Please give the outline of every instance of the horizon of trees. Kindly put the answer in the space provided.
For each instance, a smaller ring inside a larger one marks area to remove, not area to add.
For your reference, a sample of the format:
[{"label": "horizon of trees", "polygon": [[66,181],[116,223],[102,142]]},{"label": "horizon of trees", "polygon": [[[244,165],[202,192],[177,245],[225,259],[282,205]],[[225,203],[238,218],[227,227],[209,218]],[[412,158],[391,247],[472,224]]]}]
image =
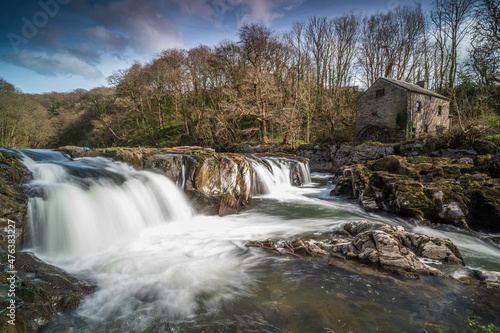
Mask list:
[{"label": "horizon of trees", "polygon": [[278,34],[259,24],[242,25],[236,41],[225,40],[213,47],[203,45],[190,49],[168,49],[161,52],[149,63],[135,63],[128,68],[116,71],[108,79],[113,88],[99,87],[88,91],[80,89],[69,93],[53,93],[37,95],[23,94],[6,81],[0,79],[0,146],[44,147],[69,144],[84,146],[166,146],[176,144],[194,144],[213,146],[243,141],[280,142],[294,146],[300,143],[350,141],[354,139],[355,101],[361,92],[353,84],[360,81],[367,88],[381,76],[411,82],[428,81],[429,88],[451,98],[458,128],[465,132],[477,127],[498,127],[500,85],[500,5],[498,0],[434,0],[432,11],[425,14],[420,4],[399,6],[387,12],[364,16],[353,12],[333,18],[314,16],[303,22],[295,22],[287,32]]}]

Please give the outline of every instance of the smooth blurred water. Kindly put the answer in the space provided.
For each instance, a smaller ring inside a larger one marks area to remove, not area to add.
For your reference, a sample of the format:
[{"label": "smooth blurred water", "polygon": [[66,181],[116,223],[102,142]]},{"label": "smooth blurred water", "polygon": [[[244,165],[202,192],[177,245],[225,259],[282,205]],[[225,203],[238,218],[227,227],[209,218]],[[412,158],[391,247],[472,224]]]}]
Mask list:
[{"label": "smooth blurred water", "polygon": [[75,332],[283,332],[404,332],[435,331],[436,327],[463,329],[468,315],[480,315],[494,321],[500,321],[495,309],[500,305],[497,297],[486,290],[439,278],[425,277],[417,281],[401,281],[387,275],[352,271],[347,267],[323,266],[310,261],[289,260],[245,245],[250,240],[279,240],[326,233],[339,229],[348,221],[359,220],[379,221],[394,225],[403,225],[408,230],[452,239],[462,252],[468,266],[500,271],[500,249],[474,236],[457,230],[440,230],[416,226],[407,220],[366,212],[355,203],[329,196],[332,187],[328,183],[329,174],[314,174],[312,183],[301,187],[291,187],[285,164],[276,163],[275,168],[268,165],[261,172],[269,172],[266,194],[255,198],[250,206],[238,214],[220,218],[193,214],[182,192],[165,177],[146,171],[137,171],[124,164],[100,158],[68,160],[59,153],[40,151],[22,151],[29,157],[24,161],[35,177],[30,185],[34,197],[30,199],[29,210],[33,234],[32,250],[43,259],[97,285],[97,291],[85,298],[77,311],[63,315],[58,321],[47,328],[46,332],[70,331]]}]

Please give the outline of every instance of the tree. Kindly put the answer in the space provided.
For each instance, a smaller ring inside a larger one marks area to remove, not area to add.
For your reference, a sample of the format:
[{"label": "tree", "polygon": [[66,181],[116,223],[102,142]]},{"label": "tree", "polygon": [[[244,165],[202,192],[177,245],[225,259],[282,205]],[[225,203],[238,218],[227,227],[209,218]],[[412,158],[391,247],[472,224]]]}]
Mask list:
[{"label": "tree", "polygon": [[18,90],[11,84],[0,78],[0,146],[6,147],[15,146],[20,146],[32,148],[42,148],[48,145],[54,132],[52,127],[47,110],[38,102],[28,95],[24,94]]},{"label": "tree", "polygon": [[251,85],[252,97],[248,104],[249,110],[260,123],[261,133],[261,140],[265,143],[268,139],[268,124],[270,116],[269,111],[269,107],[270,101],[277,92],[272,72],[276,69],[273,65],[273,54],[280,46],[279,42],[272,34],[270,30],[259,24],[252,24],[250,25],[245,25],[241,28],[239,33],[242,57],[248,65],[246,80]]},{"label": "tree", "polygon": [[500,2],[493,0],[482,0],[476,8],[475,16],[476,20],[473,33],[473,37],[471,45],[472,47],[469,54],[471,59],[470,63],[478,78],[483,86],[491,86],[495,83],[500,83]]},{"label": "tree", "polygon": [[433,9],[431,12],[431,19],[434,24],[434,34],[436,38],[437,45],[440,51],[439,78],[439,89],[444,88],[444,82],[447,82],[447,88],[453,88],[456,81],[458,66],[458,48],[461,43],[469,31],[473,21],[471,18],[476,0],[435,0]]}]

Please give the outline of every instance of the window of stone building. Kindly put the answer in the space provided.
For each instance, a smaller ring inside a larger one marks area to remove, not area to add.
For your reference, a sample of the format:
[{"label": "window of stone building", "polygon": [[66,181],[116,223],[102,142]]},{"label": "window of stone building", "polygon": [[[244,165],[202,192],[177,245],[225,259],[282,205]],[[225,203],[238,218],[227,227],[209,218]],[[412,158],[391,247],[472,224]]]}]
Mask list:
[{"label": "window of stone building", "polygon": [[438,115],[439,117],[442,113],[442,106],[438,106]]},{"label": "window of stone building", "polygon": [[422,102],[418,101],[416,103],[416,112],[420,112],[421,110],[421,103]]},{"label": "window of stone building", "polygon": [[385,89],[381,89],[376,91],[376,95],[377,99],[379,97],[383,97],[385,94]]},{"label": "window of stone building", "polygon": [[424,132],[427,133],[428,131],[428,125],[426,124],[424,124]]}]

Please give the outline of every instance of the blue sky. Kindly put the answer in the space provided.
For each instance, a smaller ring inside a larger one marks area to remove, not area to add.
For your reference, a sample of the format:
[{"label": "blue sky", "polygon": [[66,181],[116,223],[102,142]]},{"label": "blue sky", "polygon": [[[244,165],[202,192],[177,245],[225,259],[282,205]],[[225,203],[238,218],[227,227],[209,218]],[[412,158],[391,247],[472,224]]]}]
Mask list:
[{"label": "blue sky", "polygon": [[66,92],[80,88],[87,89],[107,85],[106,78],[115,70],[127,68],[136,60],[142,63],[149,61],[156,53],[166,48],[181,47],[188,49],[203,44],[213,46],[224,39],[236,40],[239,27],[246,23],[261,23],[276,31],[286,31],[294,21],[305,21],[313,15],[333,17],[353,11],[368,14],[385,11],[412,1],[404,0],[170,0],[25,0],[4,2],[0,6],[0,76],[26,93],[40,93],[53,91]]}]

